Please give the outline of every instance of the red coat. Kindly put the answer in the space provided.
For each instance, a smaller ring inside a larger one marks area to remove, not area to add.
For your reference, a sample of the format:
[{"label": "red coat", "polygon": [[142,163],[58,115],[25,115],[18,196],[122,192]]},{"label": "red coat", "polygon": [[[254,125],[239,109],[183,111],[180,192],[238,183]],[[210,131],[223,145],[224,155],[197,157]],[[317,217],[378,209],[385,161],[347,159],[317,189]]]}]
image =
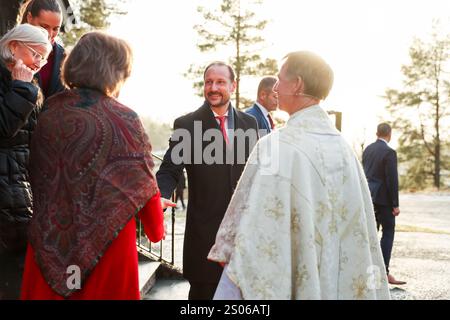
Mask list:
[{"label": "red coat", "polygon": [[[69,299],[80,300],[117,299],[136,300],[140,299],[138,276],[138,259],[136,247],[136,223],[134,218],[132,218],[111,244],[86,280],[81,290],[77,291],[69,297]],[[44,278],[34,258],[34,251],[32,247],[28,245],[22,284],[21,300],[63,300],[64,298],[51,289]],[[161,240],[164,235],[164,231],[163,214],[160,199],[160,193],[158,193],[149,200],[144,208],[139,212],[139,216],[144,226],[145,233],[152,242],[157,242]]]}]

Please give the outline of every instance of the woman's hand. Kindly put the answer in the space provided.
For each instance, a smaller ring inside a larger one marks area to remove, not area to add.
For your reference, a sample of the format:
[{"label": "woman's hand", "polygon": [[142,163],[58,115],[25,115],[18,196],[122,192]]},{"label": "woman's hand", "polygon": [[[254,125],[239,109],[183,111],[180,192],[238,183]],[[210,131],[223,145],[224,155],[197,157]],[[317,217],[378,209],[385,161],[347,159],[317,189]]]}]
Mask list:
[{"label": "woman's hand", "polygon": [[20,80],[26,82],[31,82],[33,78],[34,74],[33,70],[26,66],[21,59],[17,59],[15,64],[11,72],[12,78],[14,80]]},{"label": "woman's hand", "polygon": [[[176,207],[176,203],[173,202],[167,199],[161,197],[160,199],[161,201],[161,205],[163,210],[169,207]],[[167,223],[168,222],[164,221],[164,234],[162,239],[165,240],[167,232]]]},{"label": "woman's hand", "polygon": [[169,207],[176,207],[176,203],[173,202],[167,199],[161,197],[161,205],[163,210]]}]

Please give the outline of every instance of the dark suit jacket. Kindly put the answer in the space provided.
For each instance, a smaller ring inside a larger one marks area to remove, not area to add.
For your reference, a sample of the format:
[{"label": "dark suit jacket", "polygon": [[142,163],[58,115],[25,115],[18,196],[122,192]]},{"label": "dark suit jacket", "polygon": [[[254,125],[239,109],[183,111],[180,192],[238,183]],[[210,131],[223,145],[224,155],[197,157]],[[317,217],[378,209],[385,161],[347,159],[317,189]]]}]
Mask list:
[{"label": "dark suit jacket", "polygon": [[[47,92],[43,92],[46,98],[47,98],[57,93],[61,92],[65,90],[65,88],[62,83],[61,78],[61,66],[65,58],[65,49],[59,44],[55,43],[53,47],[54,55],[51,78],[50,77],[50,82],[48,87]],[[41,78],[38,72],[35,77],[37,78],[40,86],[42,88]]]},{"label": "dark suit jacket", "polygon": [[269,122],[267,118],[256,104],[255,103],[252,107],[245,111],[248,114],[252,115],[257,121],[259,130],[265,130],[267,134],[271,132],[271,127]]},{"label": "dark suit jacket", "polygon": [[[215,241],[215,237],[239,178],[246,164],[206,164],[203,159],[199,164],[194,164],[194,145],[199,144],[202,152],[211,142],[202,140],[203,133],[207,130],[213,128],[221,130],[209,106],[206,102],[202,107],[191,113],[176,119],[174,123],[174,130],[185,129],[190,133],[191,139],[189,160],[177,165],[171,155],[173,148],[184,141],[175,141],[171,138],[168,149],[159,170],[156,175],[162,197],[169,198],[174,190],[185,167],[188,179],[188,200],[187,217],[184,242],[183,263],[183,273],[185,278],[191,281],[207,283],[218,283],[223,269],[217,263],[206,260],[208,253]],[[234,109],[234,129],[252,129],[257,130],[256,120],[252,117]],[[194,121],[200,121],[202,125],[201,135],[194,136]],[[250,152],[253,147],[252,143],[246,143],[245,151],[245,160],[247,160]]]},{"label": "dark suit jacket", "polygon": [[373,203],[379,205],[393,207],[399,207],[398,192],[398,183],[397,160],[396,151],[391,148],[382,140],[378,140],[370,145],[363,151],[363,165],[371,193]]}]

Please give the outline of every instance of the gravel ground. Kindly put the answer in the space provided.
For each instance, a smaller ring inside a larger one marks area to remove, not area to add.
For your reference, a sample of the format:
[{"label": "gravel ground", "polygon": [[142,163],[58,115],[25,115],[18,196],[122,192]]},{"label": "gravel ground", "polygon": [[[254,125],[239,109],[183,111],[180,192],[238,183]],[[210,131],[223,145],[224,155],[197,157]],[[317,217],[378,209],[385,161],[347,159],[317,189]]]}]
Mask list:
[{"label": "gravel ground", "polygon": [[393,299],[401,300],[450,299],[450,194],[400,194],[400,206],[401,212],[396,222],[397,228],[391,262],[390,271],[397,279],[407,281],[407,285],[399,286],[391,286],[391,292]]},{"label": "gravel ground", "polygon": [[[411,300],[450,299],[450,193],[419,194],[400,194],[400,205],[401,213],[396,222],[396,232],[391,261],[390,271],[397,279],[407,281],[406,285],[390,287],[392,298],[396,300]],[[182,250],[185,219],[185,211],[179,210],[177,214],[175,236],[176,240],[175,255],[175,265],[182,268]],[[165,284],[171,290],[169,295],[162,295],[161,298],[166,299],[171,296],[179,298],[187,294],[188,286],[184,283],[179,281],[174,284]],[[166,255],[169,251],[170,240],[164,244]],[[174,289],[179,295],[174,295]],[[170,239],[169,235],[166,239]]]}]

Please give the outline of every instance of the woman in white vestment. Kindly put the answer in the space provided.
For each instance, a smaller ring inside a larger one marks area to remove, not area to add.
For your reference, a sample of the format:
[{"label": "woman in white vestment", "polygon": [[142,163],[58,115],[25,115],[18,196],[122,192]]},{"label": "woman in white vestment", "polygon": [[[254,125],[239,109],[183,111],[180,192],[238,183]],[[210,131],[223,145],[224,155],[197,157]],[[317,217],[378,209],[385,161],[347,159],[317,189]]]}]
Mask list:
[{"label": "woman in white vestment", "polygon": [[291,115],[286,126],[261,139],[251,154],[217,234],[216,241],[207,258],[226,266],[214,299],[390,299],[383,259],[379,244],[371,198],[363,170],[355,154],[319,104],[328,94],[333,84],[333,71],[323,59],[311,52],[301,51],[288,54],[278,75],[278,80],[273,89],[278,95],[279,107]]}]

